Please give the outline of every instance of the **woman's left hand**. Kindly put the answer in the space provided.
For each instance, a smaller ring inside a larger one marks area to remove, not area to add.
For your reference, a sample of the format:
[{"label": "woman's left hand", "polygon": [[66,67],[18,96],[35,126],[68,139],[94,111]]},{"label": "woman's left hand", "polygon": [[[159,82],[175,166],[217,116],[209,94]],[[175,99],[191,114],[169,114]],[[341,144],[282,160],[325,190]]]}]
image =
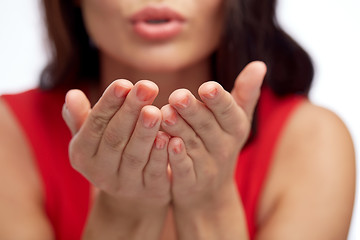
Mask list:
[{"label": "woman's left hand", "polygon": [[[199,95],[202,101],[197,100],[188,90],[180,89],[172,93],[169,98],[169,104],[161,109],[163,117],[162,128],[172,136],[168,146],[168,151],[172,177],[172,195],[179,239],[234,239],[246,235],[246,231],[238,231],[239,221],[245,222],[242,207],[233,177],[237,158],[240,151],[247,139],[250,131],[253,113],[260,91],[260,87],[266,71],[265,65],[260,62],[252,62],[240,74],[237,79],[232,93],[225,91],[217,82],[206,82],[199,89]],[[229,224],[238,226],[233,229]]]}]

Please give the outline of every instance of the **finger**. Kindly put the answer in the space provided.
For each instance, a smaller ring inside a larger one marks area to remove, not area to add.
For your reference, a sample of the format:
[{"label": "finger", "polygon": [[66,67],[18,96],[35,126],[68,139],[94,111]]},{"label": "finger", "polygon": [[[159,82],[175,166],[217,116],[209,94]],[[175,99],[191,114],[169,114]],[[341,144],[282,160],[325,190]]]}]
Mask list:
[{"label": "finger", "polygon": [[219,142],[226,141],[226,139],[220,139],[225,136],[223,131],[219,125],[213,113],[201,102],[195,98],[193,94],[189,91],[185,89],[180,89],[175,91],[170,95],[169,100],[170,105],[176,109],[179,114],[190,126],[200,138],[205,145],[208,151],[210,151],[218,146]]},{"label": "finger", "polygon": [[156,192],[161,192],[168,191],[169,189],[168,163],[168,145],[170,136],[164,132],[158,131],[155,141],[152,148],[149,160],[144,170],[144,184],[146,188]]},{"label": "finger", "polygon": [[211,110],[222,129],[229,134],[233,136],[241,136],[242,134],[246,134],[246,131],[249,126],[250,122],[245,113],[237,104],[231,94],[223,89],[223,88],[219,83],[213,82],[208,82],[201,85],[199,89],[199,95],[208,108]]},{"label": "finger", "polygon": [[182,118],[173,107],[169,105],[166,105],[161,108],[162,118],[162,127],[169,135],[176,137],[180,137],[184,141],[186,150],[192,159],[197,157],[201,152],[205,152],[206,150],[202,141],[198,135],[194,131]]},{"label": "finger", "polygon": [[[123,80],[116,80],[105,90],[102,96],[93,108],[89,113],[88,116],[77,133],[72,140],[72,143],[70,147],[70,154],[74,153],[76,159],[77,156],[92,157],[96,154],[101,139],[105,129],[110,120],[123,103],[128,93],[132,87],[131,81]],[[73,111],[75,115],[76,109],[71,107],[76,104],[76,98],[74,99],[70,98],[74,95],[69,94],[67,99],[68,109]],[[79,123],[82,121],[78,121]]]},{"label": "finger", "polygon": [[184,145],[187,155],[192,159],[197,178],[200,180],[206,178],[209,167],[215,164],[212,159],[203,142],[190,126],[178,114],[174,108],[169,105],[165,105],[161,110],[163,118],[162,125],[161,125],[164,130],[165,131],[172,136],[180,138]]},{"label": "finger", "polygon": [[145,167],[148,162],[153,145],[158,132],[160,127],[161,119],[161,113],[159,109],[154,106],[149,106],[142,107],[141,113],[137,122],[133,133],[127,145],[123,152],[119,168],[119,178],[120,182],[127,183],[127,187],[131,188],[143,186],[143,172]]},{"label": "finger", "polygon": [[267,70],[266,66],[263,62],[255,61],[248,64],[241,72],[237,78],[235,82],[234,87],[231,93],[235,100],[237,104],[243,108],[249,119],[251,119],[258,99],[260,94],[261,86]]},{"label": "finger", "polygon": [[101,140],[99,148],[99,154],[102,154],[104,156],[113,156],[115,152],[119,159],[122,153],[122,152],[129,140],[134,130],[136,124],[138,120],[141,109],[145,106],[151,104],[154,100],[158,92],[158,88],[157,85],[149,81],[143,80],[136,83],[132,90],[128,94],[125,101],[119,110],[117,111],[108,124]]},{"label": "finger", "polygon": [[173,192],[184,190],[188,190],[188,187],[194,186],[196,182],[196,176],[194,168],[193,162],[190,158],[186,152],[185,146],[183,140],[177,137],[170,138],[170,141],[168,147],[169,161],[172,173],[172,186]]},{"label": "finger", "polygon": [[72,134],[73,136],[77,133],[87,117],[89,113],[91,108],[90,103],[86,96],[82,91],[78,90],[70,90],[66,95],[65,99],[65,103],[63,106],[62,113],[63,119],[64,119]]}]

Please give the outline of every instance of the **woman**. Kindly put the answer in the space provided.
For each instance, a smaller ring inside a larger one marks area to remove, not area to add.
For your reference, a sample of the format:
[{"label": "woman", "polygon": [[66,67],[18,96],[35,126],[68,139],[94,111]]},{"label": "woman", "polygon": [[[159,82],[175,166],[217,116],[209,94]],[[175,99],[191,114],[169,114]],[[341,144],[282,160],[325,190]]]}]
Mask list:
[{"label": "woman", "polygon": [[[313,73],[311,63],[306,53],[277,26],[274,16],[275,1],[215,0],[157,1],[111,0],[105,1],[83,0],[79,1],[44,1],[50,38],[53,42],[53,58],[44,72],[41,81],[42,90],[36,89],[21,94],[2,96],[0,107],[2,131],[0,149],[2,188],[0,236],[4,239],[132,239],[345,239],[348,231],[354,195],[354,153],[350,136],[341,121],[331,112],[313,105],[306,99]],[[247,63],[254,60],[263,60],[267,65],[267,76],[262,84],[266,68],[262,62]],[[67,127],[60,117],[64,96],[65,102],[62,112]],[[71,88],[79,88],[83,90],[72,90],[65,94]]]}]

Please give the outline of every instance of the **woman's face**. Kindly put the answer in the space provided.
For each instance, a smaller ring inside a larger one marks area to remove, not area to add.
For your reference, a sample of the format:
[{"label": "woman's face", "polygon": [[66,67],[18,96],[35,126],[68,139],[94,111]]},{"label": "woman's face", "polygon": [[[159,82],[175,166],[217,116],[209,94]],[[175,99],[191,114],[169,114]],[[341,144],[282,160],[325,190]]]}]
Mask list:
[{"label": "woman's face", "polygon": [[119,63],[142,71],[157,72],[166,72],[179,71],[203,61],[207,61],[219,44],[223,24],[224,6],[224,0],[80,0],[87,31],[101,52]]}]

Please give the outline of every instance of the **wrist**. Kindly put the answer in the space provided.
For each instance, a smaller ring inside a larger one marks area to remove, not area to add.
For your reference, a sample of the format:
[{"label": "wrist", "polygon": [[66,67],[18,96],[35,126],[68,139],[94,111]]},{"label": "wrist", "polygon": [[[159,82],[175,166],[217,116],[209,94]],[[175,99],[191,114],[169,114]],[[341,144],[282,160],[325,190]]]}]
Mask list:
[{"label": "wrist", "polygon": [[126,240],[135,239],[158,239],[161,233],[167,213],[168,206],[149,208],[144,207],[146,206],[137,206],[136,204],[126,200],[120,200],[100,191],[96,197],[95,197],[90,215],[84,232],[83,239],[128,239]]},{"label": "wrist", "polygon": [[174,215],[179,237],[179,239],[194,239],[219,240],[248,239],[248,233],[245,215],[240,197],[235,185],[233,184],[225,187],[219,193],[214,196],[212,196],[201,204],[187,208],[183,206],[174,206]]}]

